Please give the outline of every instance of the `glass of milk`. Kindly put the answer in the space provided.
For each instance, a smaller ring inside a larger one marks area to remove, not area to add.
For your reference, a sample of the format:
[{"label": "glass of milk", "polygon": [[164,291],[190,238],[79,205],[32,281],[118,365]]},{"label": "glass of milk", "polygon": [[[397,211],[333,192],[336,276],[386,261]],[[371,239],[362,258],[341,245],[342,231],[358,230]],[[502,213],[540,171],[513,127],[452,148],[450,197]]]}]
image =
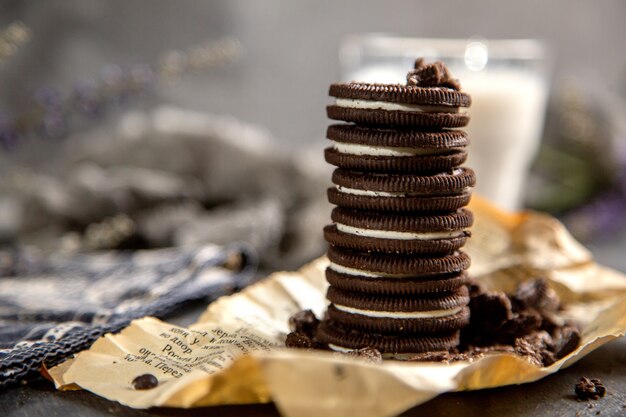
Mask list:
[{"label": "glass of milk", "polygon": [[415,58],[424,57],[426,61],[443,60],[455,76],[460,79],[462,88],[472,95],[471,120],[467,128],[471,142],[467,164],[477,172],[476,192],[503,208],[511,210],[520,209],[528,172],[540,143],[548,93],[548,61],[546,46],[538,40],[486,40],[481,38],[461,39],[444,39],[406,38],[375,34],[347,36],[342,42],[340,48],[340,61],[343,80],[385,83],[406,83],[406,72],[412,68]]}]

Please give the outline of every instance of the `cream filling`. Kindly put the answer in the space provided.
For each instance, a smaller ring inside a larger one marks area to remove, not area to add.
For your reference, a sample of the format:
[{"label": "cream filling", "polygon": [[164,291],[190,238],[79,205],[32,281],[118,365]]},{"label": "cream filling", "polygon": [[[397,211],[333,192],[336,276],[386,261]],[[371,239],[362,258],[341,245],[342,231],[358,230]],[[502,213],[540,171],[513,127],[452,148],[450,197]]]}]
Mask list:
[{"label": "cream filling", "polygon": [[[380,197],[397,197],[430,196],[439,196],[430,192],[417,193],[395,192],[373,191],[369,190],[355,189],[341,186],[337,185],[336,187],[338,191],[348,194],[365,196]],[[466,187],[463,191],[464,193],[472,189],[470,187]]]},{"label": "cream filling", "polygon": [[374,156],[416,156],[439,155],[443,155],[448,154],[456,150],[460,150],[462,148],[420,148],[396,147],[374,146],[348,143],[334,142],[333,147],[336,151],[343,154]]},{"label": "cream filling", "polygon": [[358,269],[346,267],[332,262],[330,262],[329,267],[336,272],[354,276],[362,276],[372,278],[396,278],[400,279],[405,278],[413,278],[418,275],[412,274],[393,274],[381,272],[370,271],[366,271]]},{"label": "cream filling", "polygon": [[379,101],[365,100],[338,98],[336,98],[336,106],[347,108],[364,109],[376,109],[394,111],[421,112],[460,113],[460,110],[466,108],[449,106],[427,105],[422,105],[398,103]]},{"label": "cream filling", "polygon": [[348,353],[352,351],[357,350],[355,349],[347,348],[332,344],[328,343],[328,348],[334,351],[342,353]]},{"label": "cream filling", "polygon": [[436,232],[421,233],[413,232],[403,232],[382,230],[366,229],[349,226],[340,223],[336,223],[337,230],[349,234],[384,239],[413,240],[430,240],[450,238],[454,238],[464,236],[464,231]]},{"label": "cream filling", "polygon": [[340,186],[336,186],[337,190],[344,193],[349,194],[366,196],[381,197],[397,197],[416,196],[420,196],[427,195],[424,193],[414,193],[392,192],[376,191],[356,189]]},{"label": "cream filling", "polygon": [[458,313],[462,310],[462,307],[457,307],[450,309],[441,310],[423,311],[402,312],[394,311],[386,311],[364,310],[341,305],[334,304],[335,308],[341,311],[352,314],[376,318],[408,319],[427,318],[435,318],[452,316]]}]

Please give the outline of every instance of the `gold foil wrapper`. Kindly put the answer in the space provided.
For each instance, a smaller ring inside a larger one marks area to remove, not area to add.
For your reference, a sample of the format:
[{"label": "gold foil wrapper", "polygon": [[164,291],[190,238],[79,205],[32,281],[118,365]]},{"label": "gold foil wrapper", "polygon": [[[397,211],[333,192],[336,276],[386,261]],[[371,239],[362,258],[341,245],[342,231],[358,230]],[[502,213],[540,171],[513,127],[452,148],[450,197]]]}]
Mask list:
[{"label": "gold foil wrapper", "polygon": [[[317,417],[321,415],[374,417],[393,416],[447,391],[474,390],[535,381],[574,363],[593,350],[626,332],[626,276],[594,263],[591,254],[573,238],[555,218],[539,213],[507,214],[476,197],[471,203],[476,219],[472,238],[466,249],[473,259],[470,273],[488,288],[511,292],[523,281],[541,276],[547,279],[566,305],[564,316],[582,324],[582,343],[575,351],[548,367],[539,367],[523,357],[508,353],[493,353],[469,362],[444,363],[385,361],[381,364],[373,364],[360,359],[327,352],[284,349],[284,340],[289,331],[287,318],[301,309],[311,309],[321,318],[326,307],[324,270],[328,262],[324,256],[294,272],[278,272],[237,294],[219,299],[210,305],[194,325],[183,328],[148,317],[135,321],[120,333],[102,337],[89,349],[49,371],[59,389],[83,389],[134,408],[165,407],[193,407],[224,404],[260,403],[274,401],[282,414],[289,417]],[[161,381],[156,388],[143,391],[133,390],[131,382],[137,375],[154,374]]]}]

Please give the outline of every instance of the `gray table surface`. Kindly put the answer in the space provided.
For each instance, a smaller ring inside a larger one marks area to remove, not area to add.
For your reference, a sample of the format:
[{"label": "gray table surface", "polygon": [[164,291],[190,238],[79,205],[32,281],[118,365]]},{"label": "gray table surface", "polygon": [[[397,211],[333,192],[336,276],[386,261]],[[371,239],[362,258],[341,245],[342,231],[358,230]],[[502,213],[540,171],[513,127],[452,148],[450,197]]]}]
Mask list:
[{"label": "gray table surface", "polygon": [[[479,391],[444,394],[426,403],[405,412],[401,417],[422,416],[450,416],[479,417],[502,416],[626,416],[626,338],[621,338],[602,347],[571,367],[534,383]],[[274,405],[219,406],[189,410],[167,409],[135,410],[106,400],[84,391],[56,392],[49,382],[41,382],[0,391],[0,417],[54,417],[83,416],[87,417],[120,416],[146,417],[151,416],[269,416],[276,417],[280,414]],[[626,233],[620,236],[590,244],[590,248],[599,262],[626,272]],[[581,376],[600,378],[609,390],[607,396],[597,401],[577,402],[574,396],[574,385]],[[193,322],[204,308],[201,303],[188,308],[169,321],[183,325]]]}]

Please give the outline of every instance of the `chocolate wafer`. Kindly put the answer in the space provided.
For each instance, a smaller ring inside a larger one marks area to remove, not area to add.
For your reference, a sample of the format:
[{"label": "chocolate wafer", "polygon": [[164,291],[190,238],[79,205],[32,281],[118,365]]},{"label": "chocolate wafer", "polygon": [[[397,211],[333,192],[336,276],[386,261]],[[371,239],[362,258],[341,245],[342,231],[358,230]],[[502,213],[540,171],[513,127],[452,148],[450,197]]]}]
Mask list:
[{"label": "chocolate wafer", "polygon": [[337,207],[330,215],[335,224],[324,227],[324,238],[332,245],[358,250],[393,253],[435,254],[453,252],[463,246],[470,234],[467,230],[472,224],[473,220],[471,212],[465,209],[455,212],[429,216],[403,215],[396,214],[353,210]]},{"label": "chocolate wafer", "polygon": [[390,196],[401,197],[424,196],[458,195],[475,185],[475,173],[469,168],[461,167],[450,171],[428,175],[413,175],[379,174],[336,169],[332,175],[332,182],[340,187],[351,190],[359,190],[366,193],[373,193],[378,196]]},{"label": "chocolate wafer", "polygon": [[375,210],[397,212],[421,212],[454,211],[467,205],[471,198],[471,191],[467,190],[457,195],[428,197],[426,196],[405,197],[401,198],[382,196],[358,195],[346,192],[333,187],[327,190],[328,201],[332,204],[343,207],[362,210]]},{"label": "chocolate wafer", "polygon": [[375,295],[356,292],[345,291],[332,286],[328,288],[326,298],[335,305],[363,311],[368,310],[374,312],[404,313],[446,311],[464,307],[469,303],[469,297],[467,288],[463,287],[451,292],[445,292],[429,294],[425,294],[419,297],[405,296],[387,296],[383,297]]},{"label": "chocolate wafer", "polygon": [[360,310],[358,315],[349,310],[347,311],[334,304],[330,304],[327,310],[328,318],[348,328],[383,334],[405,333],[415,333],[426,334],[450,332],[460,329],[468,324],[470,316],[468,307],[460,307],[450,314],[442,317],[425,317],[418,312],[416,313],[397,314],[389,315],[389,312],[385,312],[383,317],[364,314]]},{"label": "chocolate wafer", "polygon": [[393,129],[377,127],[366,127],[350,124],[333,124],[328,127],[326,137],[332,141],[349,144],[353,144],[366,145],[374,147],[403,148],[436,149],[460,149],[469,145],[469,139],[467,133],[458,129],[446,129],[433,131],[429,131],[405,129]]},{"label": "chocolate wafer", "polygon": [[434,351],[449,350],[459,344],[460,331],[426,335],[412,334],[402,332],[394,335],[383,335],[371,332],[365,332],[343,327],[334,321],[324,320],[318,328],[317,339],[321,342],[327,344],[331,350],[346,351],[362,348],[368,346],[377,349],[388,358],[398,355]]},{"label": "chocolate wafer", "polygon": [[356,155],[343,153],[334,148],[328,147],[325,151],[325,158],[328,163],[341,168],[360,171],[370,171],[387,172],[408,173],[437,172],[449,170],[464,163],[467,158],[467,154],[465,151],[455,150],[447,154],[437,155],[393,156]]},{"label": "chocolate wafer", "polygon": [[469,107],[471,104],[471,98],[469,94],[448,88],[432,87],[423,87],[412,85],[390,84],[375,84],[359,82],[353,82],[349,83],[336,83],[331,85],[329,89],[329,95],[333,97],[357,100],[363,100],[379,102],[387,102],[414,105],[428,105],[454,107]]},{"label": "chocolate wafer", "polygon": [[470,257],[462,251],[457,251],[451,254],[439,257],[407,255],[396,255],[372,253],[355,251],[332,245],[328,250],[327,254],[333,268],[339,272],[348,273],[352,272],[356,275],[393,278],[401,278],[422,277],[430,275],[457,273],[466,270],[470,264]]},{"label": "chocolate wafer", "polygon": [[464,273],[457,272],[440,275],[428,275],[416,278],[404,278],[402,279],[378,277],[374,278],[370,276],[348,274],[336,271],[332,266],[327,268],[325,273],[328,283],[332,286],[342,290],[379,295],[390,295],[413,296],[423,294],[455,291],[469,282],[468,276]]},{"label": "chocolate wafer", "polygon": [[367,125],[408,127],[421,128],[440,128],[444,127],[451,128],[462,127],[466,126],[469,121],[469,116],[465,113],[455,113],[415,112],[396,110],[370,109],[348,108],[330,104],[327,108],[327,116],[332,119]]}]

